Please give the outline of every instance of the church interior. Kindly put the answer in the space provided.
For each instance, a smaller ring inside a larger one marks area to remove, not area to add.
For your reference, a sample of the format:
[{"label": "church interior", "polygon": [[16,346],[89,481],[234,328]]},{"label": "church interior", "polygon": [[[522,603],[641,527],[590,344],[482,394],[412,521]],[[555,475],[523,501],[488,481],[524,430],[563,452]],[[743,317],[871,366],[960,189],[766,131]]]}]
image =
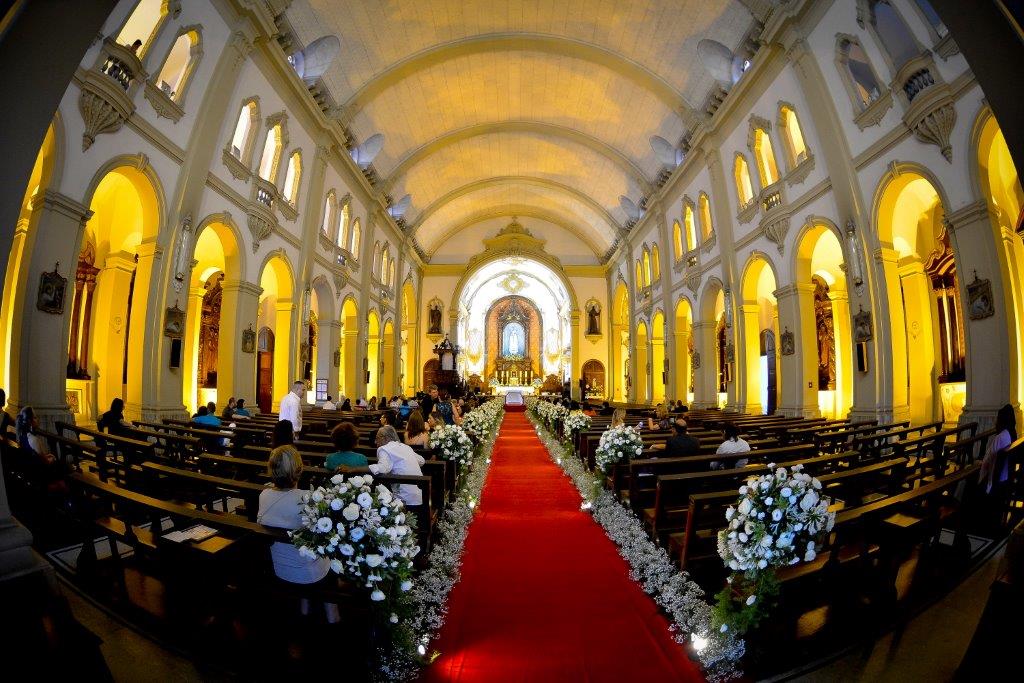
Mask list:
[{"label": "church interior", "polygon": [[0,5],[0,89],[6,110],[0,136],[7,178],[0,197],[0,253],[6,253],[0,303],[0,593],[5,649],[47,677],[76,672],[104,680],[230,680],[331,673],[356,681],[970,680],[1007,671],[1024,593],[1024,313],[1024,119],[1019,65],[1024,59],[1024,3],[1014,0],[344,0],[18,0]]}]

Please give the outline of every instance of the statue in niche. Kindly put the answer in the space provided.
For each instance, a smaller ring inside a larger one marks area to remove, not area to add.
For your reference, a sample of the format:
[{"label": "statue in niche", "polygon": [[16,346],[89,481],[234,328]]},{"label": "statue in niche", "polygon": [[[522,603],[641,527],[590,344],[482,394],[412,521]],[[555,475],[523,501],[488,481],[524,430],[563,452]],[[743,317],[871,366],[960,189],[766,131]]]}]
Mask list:
[{"label": "statue in niche", "polygon": [[600,305],[593,301],[588,307],[587,312],[587,324],[586,335],[600,335],[600,331],[601,327],[600,322]]},{"label": "statue in niche", "polygon": [[224,275],[221,271],[208,278],[202,305],[197,375],[198,386],[205,388],[216,388],[219,352],[219,328],[222,299],[222,283]]},{"label": "statue in niche", "polygon": [[816,330],[818,345],[818,390],[823,391],[834,390],[836,386],[836,369],[834,321],[831,300],[829,296],[829,288],[823,279],[817,276],[812,276],[815,287],[814,299]]},{"label": "statue in niche", "polygon": [[525,331],[522,325],[517,322],[511,322],[506,324],[503,330],[503,356],[507,357],[524,355],[525,343]]},{"label": "statue in niche", "polygon": [[428,313],[428,334],[442,334],[442,321],[443,307],[440,301],[436,299],[429,304]]}]

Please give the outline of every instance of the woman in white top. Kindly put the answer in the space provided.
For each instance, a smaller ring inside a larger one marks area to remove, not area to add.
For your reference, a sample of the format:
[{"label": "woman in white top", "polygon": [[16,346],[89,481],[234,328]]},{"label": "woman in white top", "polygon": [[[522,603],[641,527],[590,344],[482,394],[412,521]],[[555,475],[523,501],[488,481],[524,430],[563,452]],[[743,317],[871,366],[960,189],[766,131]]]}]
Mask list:
[{"label": "woman in white top", "polygon": [[[723,430],[725,439],[715,452],[718,454],[724,454],[745,453],[751,450],[750,446],[744,439],[740,438],[738,427],[730,423],[725,425]],[[744,467],[750,462],[746,459],[739,459],[731,467],[737,468]],[[723,468],[721,464],[716,461],[711,463],[711,469],[718,469]]]},{"label": "woman in white top", "polygon": [[995,492],[1001,495],[1005,493],[1006,483],[1009,479],[1010,467],[1008,452],[1011,445],[1016,439],[1016,420],[1012,405],[1006,404],[997,413],[994,427],[996,434],[990,440],[980,470],[980,481],[986,492],[990,494]]},{"label": "woman in white top", "polygon": [[[298,452],[293,446],[280,446],[272,451],[268,463],[268,471],[274,485],[260,493],[257,522],[266,526],[294,530],[301,527],[300,512],[303,492],[296,487],[302,471],[302,461]],[[276,542],[270,547],[275,573],[279,578],[292,583],[307,584],[314,583],[324,578],[329,570],[329,561],[325,558],[306,558],[299,554],[298,549],[290,543]]]},{"label": "woman in white top", "polygon": [[[422,475],[421,467],[425,461],[423,457],[418,454],[409,446],[401,442],[395,429],[391,425],[381,427],[376,434],[377,456],[377,463],[368,465],[372,474]],[[418,506],[423,504],[422,493],[420,487],[410,484],[403,484],[398,487],[398,497],[408,506]]]}]

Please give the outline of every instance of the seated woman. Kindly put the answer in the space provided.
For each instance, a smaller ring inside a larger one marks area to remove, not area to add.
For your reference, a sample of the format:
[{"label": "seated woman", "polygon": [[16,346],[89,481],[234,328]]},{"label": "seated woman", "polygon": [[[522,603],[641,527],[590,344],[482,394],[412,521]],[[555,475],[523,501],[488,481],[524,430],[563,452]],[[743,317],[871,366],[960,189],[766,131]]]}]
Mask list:
[{"label": "seated woman", "polygon": [[51,491],[66,490],[62,478],[64,474],[64,467],[57,460],[56,456],[50,452],[49,445],[46,439],[37,434],[38,421],[31,406],[26,406],[18,413],[15,423],[17,441],[24,459],[24,464],[29,476],[46,486]]},{"label": "seated woman", "polygon": [[611,427],[621,427],[625,425],[626,416],[627,416],[625,408],[617,408],[613,411],[612,416]]},{"label": "seated woman", "polygon": [[272,447],[275,448],[286,445],[292,445],[294,442],[294,430],[291,421],[287,420],[280,420],[275,424],[272,439]]},{"label": "seated woman", "polygon": [[[739,429],[735,424],[727,423],[723,429],[724,441],[716,450],[716,454],[723,454],[744,453],[748,452],[752,449],[747,442],[739,436]],[[738,459],[734,464],[729,466],[737,468],[744,467],[750,462],[746,459]],[[724,468],[722,464],[716,461],[711,463],[711,469],[719,469]]]},{"label": "seated woman", "polygon": [[233,418],[246,418],[251,417],[251,414],[245,406],[245,398],[241,398],[237,400],[233,413]]},{"label": "seated woman", "polygon": [[125,435],[125,427],[131,427],[132,423],[124,420],[124,401],[120,398],[116,398],[112,400],[110,408],[107,412],[103,413],[97,423],[98,430],[117,436]]},{"label": "seated woman", "polygon": [[368,405],[368,409],[372,411],[377,409],[377,397],[373,396],[370,400]]},{"label": "seated woman", "polygon": [[368,469],[368,460],[365,455],[353,451],[354,447],[358,444],[359,436],[354,424],[350,422],[342,422],[335,426],[331,433],[332,442],[337,450],[326,457],[324,466],[329,470],[336,470],[341,467],[343,472],[347,472],[354,468]]},{"label": "seated woman", "polygon": [[1007,486],[1010,476],[1010,464],[1008,454],[1011,444],[1017,439],[1015,414],[1011,405],[1007,404],[998,410],[994,427],[996,434],[990,440],[980,470],[980,482],[988,494],[994,493],[1001,496]]},{"label": "seated woman", "polygon": [[647,429],[651,431],[669,431],[672,427],[672,422],[668,410],[664,404],[659,404],[656,408],[656,416],[654,419],[647,417]]},{"label": "seated woman", "polygon": [[[268,461],[268,470],[273,486],[260,492],[257,522],[266,526],[291,530],[299,529],[303,525],[299,514],[303,492],[297,488],[303,467],[299,453],[291,446],[284,446],[273,449]],[[311,584],[323,580],[331,568],[326,558],[307,558],[302,556],[293,544],[276,541],[270,548],[275,574],[282,580],[299,584]],[[338,621],[337,605],[325,604],[328,621],[333,623]],[[308,603],[303,598],[302,613],[308,613]]]},{"label": "seated woman", "polygon": [[227,404],[223,410],[221,415],[221,419],[228,422],[232,420],[234,413],[236,409],[236,401],[235,397],[230,397],[227,402]]},{"label": "seated woman", "polygon": [[411,447],[427,448],[429,444],[429,434],[421,414],[418,410],[412,412],[409,417],[406,427],[405,438],[405,443]]},{"label": "seated woman", "polygon": [[339,409],[340,411],[347,412],[352,412],[352,407],[350,399],[345,398]]}]

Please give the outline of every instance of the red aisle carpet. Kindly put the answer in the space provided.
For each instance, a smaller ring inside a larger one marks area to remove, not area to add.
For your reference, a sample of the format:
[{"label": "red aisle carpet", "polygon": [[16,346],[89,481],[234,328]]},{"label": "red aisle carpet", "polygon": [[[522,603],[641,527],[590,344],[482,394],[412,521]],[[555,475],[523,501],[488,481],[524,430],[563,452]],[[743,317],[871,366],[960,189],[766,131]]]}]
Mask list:
[{"label": "red aisle carpet", "polygon": [[524,413],[505,414],[478,511],[465,544],[461,581],[452,590],[447,618],[438,641],[432,644],[442,655],[423,672],[423,681],[495,682],[582,681],[702,681],[700,669],[671,638],[667,622],[651,599],[629,578],[626,562],[590,515],[579,510],[580,498],[572,483],[551,460]]}]

